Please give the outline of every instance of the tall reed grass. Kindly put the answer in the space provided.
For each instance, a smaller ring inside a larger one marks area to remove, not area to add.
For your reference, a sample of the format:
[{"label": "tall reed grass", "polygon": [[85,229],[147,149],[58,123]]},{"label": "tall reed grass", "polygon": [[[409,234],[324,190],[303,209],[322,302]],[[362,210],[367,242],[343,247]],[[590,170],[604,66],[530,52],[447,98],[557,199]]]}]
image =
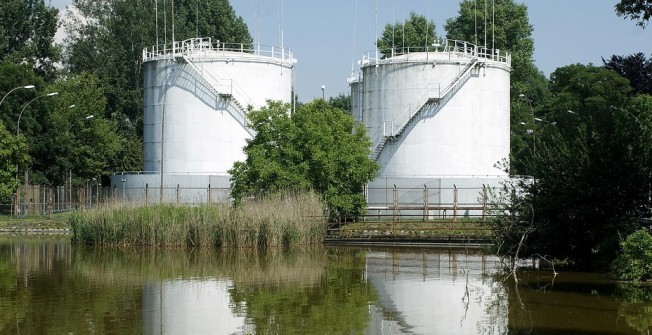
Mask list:
[{"label": "tall reed grass", "polygon": [[181,205],[162,204],[146,206],[138,206],[122,203],[71,214],[69,219],[73,232],[73,242],[88,245],[122,246],[209,247],[257,247],[320,244],[325,234],[325,220],[323,216],[323,204],[315,193],[287,193],[271,195],[257,200],[246,201],[235,209],[227,204]]}]

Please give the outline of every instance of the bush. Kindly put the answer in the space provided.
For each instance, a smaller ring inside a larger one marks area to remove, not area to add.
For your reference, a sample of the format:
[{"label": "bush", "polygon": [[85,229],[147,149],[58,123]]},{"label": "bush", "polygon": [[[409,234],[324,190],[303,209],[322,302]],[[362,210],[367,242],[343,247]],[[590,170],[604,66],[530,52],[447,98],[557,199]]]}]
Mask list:
[{"label": "bush", "polygon": [[628,236],[625,240],[620,243],[621,252],[615,261],[613,266],[617,276],[620,280],[637,282],[642,281],[647,281],[652,279],[652,236],[645,230],[639,230]]}]

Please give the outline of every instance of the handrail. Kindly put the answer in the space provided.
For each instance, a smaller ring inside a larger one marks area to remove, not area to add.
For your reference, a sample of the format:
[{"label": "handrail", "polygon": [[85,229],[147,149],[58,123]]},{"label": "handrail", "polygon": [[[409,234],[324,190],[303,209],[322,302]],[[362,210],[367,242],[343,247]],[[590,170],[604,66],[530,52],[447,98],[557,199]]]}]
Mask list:
[{"label": "handrail", "polygon": [[[199,70],[191,60],[184,56],[182,57],[185,61],[203,82],[211,88],[215,94],[217,99],[221,95],[229,95],[234,102],[233,106],[237,115],[230,113],[243,127],[252,137],[256,135],[249,127],[248,119],[245,112],[240,104],[237,100],[232,94],[233,89],[233,81],[231,80],[231,92],[222,92],[210,81],[205,78],[203,72]],[[214,81],[218,83],[220,82],[210,75],[210,73],[205,73]]]},{"label": "handrail", "polygon": [[[465,66],[463,70],[450,81],[442,92],[440,84],[437,84],[440,92],[436,98],[431,96],[432,90],[428,88],[420,99],[416,109],[412,109],[412,102],[408,103],[391,121],[384,121],[379,125],[372,138],[372,150],[371,157],[374,161],[380,154],[388,137],[395,137],[400,136],[404,129],[409,123],[423,108],[431,99],[436,99],[437,103],[450,98],[451,92],[456,92],[454,88],[462,86],[470,76],[472,70],[478,62],[477,58],[472,58]],[[389,123],[391,131],[387,135],[387,126]],[[397,124],[401,125],[395,131],[393,127]],[[404,119],[405,114],[409,116]]]},{"label": "handrail", "polygon": [[[497,49],[492,49],[480,46],[461,40],[446,40],[444,46],[420,46],[398,47],[387,49],[381,49],[365,52],[362,57],[359,63],[361,67],[385,63],[401,62],[410,61],[410,54],[418,55],[425,53],[455,53],[458,57],[473,58],[477,58],[494,61],[511,65],[511,53]],[[422,56],[415,59],[416,62],[423,61]],[[383,54],[387,56],[380,58],[375,56],[379,54]],[[398,59],[393,58],[398,56],[405,56]]]},{"label": "handrail", "polygon": [[297,63],[292,51],[288,49],[272,46],[258,44],[250,47],[242,43],[226,43],[218,41],[213,42],[211,38],[192,38],[182,41],[173,41],[172,43],[150,46],[144,48],[142,54],[144,62],[161,59],[172,59],[177,53],[186,54],[198,54],[206,56],[213,55],[226,55],[226,53],[239,53],[245,55],[257,56],[259,59],[264,58],[268,58],[291,64]]}]

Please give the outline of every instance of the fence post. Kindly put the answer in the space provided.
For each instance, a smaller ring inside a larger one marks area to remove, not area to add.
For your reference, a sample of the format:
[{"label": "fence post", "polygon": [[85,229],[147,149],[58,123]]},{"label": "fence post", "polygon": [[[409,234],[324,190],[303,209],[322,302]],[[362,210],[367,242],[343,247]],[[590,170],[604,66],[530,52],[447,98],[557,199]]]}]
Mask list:
[{"label": "fence post", "polygon": [[180,190],[179,188],[179,184],[177,184],[176,191],[176,204],[179,204],[179,194]]},{"label": "fence post", "polygon": [[456,222],[457,213],[458,205],[458,190],[455,184],[454,185],[454,189],[453,208],[453,215],[452,222]]},{"label": "fence post", "polygon": [[149,191],[148,183],[146,183],[145,188],[145,205],[149,204],[148,203],[148,189]]},{"label": "fence post", "polygon": [[114,203],[118,202],[117,201],[117,185],[113,185],[113,187],[111,191],[112,194],[111,194],[113,202]]},{"label": "fence post", "polygon": [[428,206],[429,198],[427,186],[424,184],[423,198],[424,202],[423,217],[423,221],[427,221],[428,217]]},{"label": "fence post", "polygon": [[209,182],[207,192],[208,192],[207,195],[207,203],[210,204],[211,202],[211,185]]},{"label": "fence post", "polygon": [[47,208],[48,206],[48,219],[51,219],[52,211],[52,199],[50,195],[49,199],[48,204]]},{"label": "fence post", "polygon": [[396,220],[398,208],[398,191],[396,186],[394,183],[393,190],[393,211],[392,222],[394,223]]},{"label": "fence post", "polygon": [[486,213],[487,207],[487,197],[488,199],[487,192],[487,188],[484,183],[483,186],[483,200],[482,219],[483,223],[485,220]]}]

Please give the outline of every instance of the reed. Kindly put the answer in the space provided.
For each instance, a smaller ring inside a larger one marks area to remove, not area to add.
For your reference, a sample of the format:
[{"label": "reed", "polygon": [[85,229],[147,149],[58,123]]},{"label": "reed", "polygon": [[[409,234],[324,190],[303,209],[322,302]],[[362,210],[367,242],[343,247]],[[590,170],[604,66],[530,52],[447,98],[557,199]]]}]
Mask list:
[{"label": "reed", "polygon": [[275,194],[259,199],[246,201],[235,209],[227,204],[181,205],[162,204],[146,206],[139,206],[123,203],[113,204],[91,210],[72,213],[69,219],[73,233],[73,242],[88,245],[121,246],[194,247],[257,247],[303,245],[321,243],[325,234],[325,221],[323,215],[322,204],[317,194],[304,192]]}]

